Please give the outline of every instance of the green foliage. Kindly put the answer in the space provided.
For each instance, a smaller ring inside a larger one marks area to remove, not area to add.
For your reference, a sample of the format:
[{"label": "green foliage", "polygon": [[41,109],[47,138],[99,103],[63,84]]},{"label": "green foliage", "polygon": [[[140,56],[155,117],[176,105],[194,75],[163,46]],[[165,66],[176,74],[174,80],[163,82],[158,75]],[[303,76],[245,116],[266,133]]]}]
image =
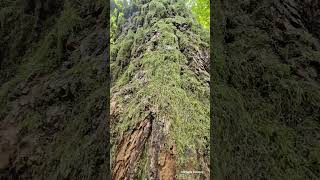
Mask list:
[{"label": "green foliage", "polygon": [[124,15],[125,8],[129,5],[128,4],[127,0],[113,0],[111,1],[110,18],[110,39],[111,43],[114,43],[115,39],[122,24],[124,24],[125,20]]},{"label": "green foliage", "polygon": [[[145,4],[141,6],[142,13],[145,17],[144,18],[140,16],[135,17],[135,20],[140,24],[142,19],[144,19],[144,24],[147,24],[151,22],[157,18],[155,17],[161,17],[170,11],[175,11],[179,13],[175,16],[188,16],[188,14],[185,10],[185,6],[189,7],[192,11],[196,19],[204,28],[209,29],[210,25],[210,0],[188,0],[186,1],[179,1],[173,4],[172,8],[166,9],[164,5],[168,3],[168,1],[150,1],[150,4]],[[110,42],[114,44],[116,39],[120,32],[121,27],[126,21],[124,15],[125,11],[127,11],[133,6],[140,3],[135,1],[119,0],[111,0],[110,20],[111,24],[110,29]]]},{"label": "green foliage", "polygon": [[190,6],[191,5],[192,12],[195,14],[197,20],[204,28],[209,29],[210,27],[210,1],[208,0],[188,0],[190,1],[186,3]]}]

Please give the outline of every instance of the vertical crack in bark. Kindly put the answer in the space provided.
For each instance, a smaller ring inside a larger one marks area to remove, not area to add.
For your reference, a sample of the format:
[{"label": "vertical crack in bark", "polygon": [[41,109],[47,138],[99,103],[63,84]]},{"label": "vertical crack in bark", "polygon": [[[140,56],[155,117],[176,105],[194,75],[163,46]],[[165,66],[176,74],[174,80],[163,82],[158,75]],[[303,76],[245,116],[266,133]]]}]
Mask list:
[{"label": "vertical crack in bark", "polygon": [[[115,100],[119,103],[119,107],[112,103],[112,110],[122,112],[114,114],[112,124],[115,128],[115,134],[121,134],[125,131],[125,135],[119,138],[115,135],[117,144],[113,152],[115,157],[113,169],[114,179],[149,179],[154,180],[163,179],[168,180],[177,178],[177,172],[181,170],[185,159],[184,147],[204,148],[205,141],[196,147],[191,137],[201,137],[203,132],[201,125],[208,126],[205,116],[209,118],[207,110],[208,102],[204,101],[208,93],[209,73],[208,75],[209,61],[208,44],[202,36],[206,31],[193,24],[193,19],[181,11],[187,9],[183,4],[176,1],[154,0],[139,3],[140,13],[131,17],[124,26],[122,33],[123,37],[118,39],[112,49],[114,60],[112,61],[115,74],[113,89]],[[142,125],[138,123],[144,118],[146,112],[149,116],[148,136],[142,134],[138,131],[143,131]],[[196,159],[195,149],[190,149],[193,153],[191,159]],[[129,93],[125,91],[129,86],[133,90]],[[192,132],[188,126],[195,126]],[[144,145],[139,146],[134,140]],[[191,170],[197,169],[195,164]],[[140,141],[136,138],[145,138]],[[122,67],[123,62],[128,62]],[[145,24],[138,27],[137,24]],[[195,134],[189,137],[189,133]],[[191,98],[190,94],[195,94]],[[149,96],[153,98],[143,98]],[[179,139],[180,134],[183,139]],[[171,11],[175,14],[170,15]],[[155,108],[151,111],[150,107]]]},{"label": "vertical crack in bark", "polygon": [[138,160],[139,160],[142,153],[145,145],[150,135],[153,118],[153,116],[149,115],[145,120],[141,122],[129,133],[123,137],[119,145],[118,145],[116,157],[112,172],[112,179],[116,180],[121,179],[125,180],[128,179],[132,179],[135,175],[135,165],[136,165]]},{"label": "vertical crack in bark", "polygon": [[[112,173],[112,179],[116,180],[121,179],[133,179],[137,177],[136,166],[137,168],[137,162],[141,159],[142,153],[145,148],[149,155],[149,162],[147,166],[149,166],[149,180],[157,180],[161,179],[166,180],[172,180],[176,179],[176,147],[175,143],[170,142],[168,137],[170,125],[170,121],[166,121],[156,116],[156,112],[151,111],[144,121],[140,122],[134,129],[125,135],[124,135],[119,144],[117,150],[116,158],[114,162]],[[150,145],[147,145],[149,137],[150,139]]]},{"label": "vertical crack in bark", "polygon": [[150,179],[153,180],[158,180],[159,178],[159,156],[161,141],[161,136],[163,136],[161,133],[161,127],[159,121],[154,121],[153,125],[152,123],[151,141],[151,146],[149,150],[150,156]]},{"label": "vertical crack in bark", "polygon": [[157,117],[157,121],[152,124],[151,141],[150,154],[150,180],[172,180],[176,179],[176,148],[175,143],[170,142],[169,133],[171,121],[165,118]]}]

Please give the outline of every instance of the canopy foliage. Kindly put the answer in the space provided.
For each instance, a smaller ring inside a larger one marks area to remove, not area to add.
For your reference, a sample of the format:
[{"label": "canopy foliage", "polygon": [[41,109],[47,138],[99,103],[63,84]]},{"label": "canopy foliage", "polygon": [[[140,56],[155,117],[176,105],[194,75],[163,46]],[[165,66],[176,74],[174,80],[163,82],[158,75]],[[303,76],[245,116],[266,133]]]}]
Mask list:
[{"label": "canopy foliage", "polygon": [[[118,31],[118,28],[124,23],[130,9],[134,8],[135,7],[133,6],[139,2],[139,0],[111,0],[111,8],[110,12],[111,14],[110,18],[111,26],[110,32],[111,30],[111,43],[113,42],[114,38],[114,37]],[[210,25],[210,1],[208,0],[187,0],[185,2],[190,9],[191,9],[196,19],[204,28],[209,29]]]}]

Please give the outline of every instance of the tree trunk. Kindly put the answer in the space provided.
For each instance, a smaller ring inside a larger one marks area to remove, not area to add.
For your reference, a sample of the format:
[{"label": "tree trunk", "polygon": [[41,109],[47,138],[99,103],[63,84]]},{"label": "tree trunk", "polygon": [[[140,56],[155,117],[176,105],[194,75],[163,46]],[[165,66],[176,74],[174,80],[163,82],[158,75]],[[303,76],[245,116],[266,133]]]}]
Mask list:
[{"label": "tree trunk", "polygon": [[214,179],[319,179],[320,175],[319,168],[319,146],[320,128],[319,119],[320,99],[319,72],[320,62],[319,45],[320,4],[319,0],[304,0],[300,1],[288,0],[259,1],[227,0],[214,0],[214,5],[212,56],[214,63],[212,67],[212,120],[213,150],[212,163]]},{"label": "tree trunk", "polygon": [[[111,101],[111,109],[112,175],[112,179],[180,179],[184,177],[195,179],[209,179],[209,127],[210,123],[209,112],[209,32],[204,30],[192,17],[190,10],[185,6],[185,2],[173,0],[149,0],[141,3],[137,3],[138,11],[134,13],[123,27],[123,31],[111,49],[111,70],[112,78]],[[195,171],[191,174],[183,174],[183,171]]]},{"label": "tree trunk", "polygon": [[[68,0],[0,0],[0,7],[1,24],[0,33],[0,54],[3,58],[0,67],[0,179],[88,179],[92,180],[107,179],[109,162],[108,141],[108,98],[109,82],[107,78],[106,64],[108,52],[106,19],[110,19],[103,13],[108,11],[107,2],[98,0],[86,0],[82,1]],[[41,28],[36,30],[34,24],[41,23]]]}]

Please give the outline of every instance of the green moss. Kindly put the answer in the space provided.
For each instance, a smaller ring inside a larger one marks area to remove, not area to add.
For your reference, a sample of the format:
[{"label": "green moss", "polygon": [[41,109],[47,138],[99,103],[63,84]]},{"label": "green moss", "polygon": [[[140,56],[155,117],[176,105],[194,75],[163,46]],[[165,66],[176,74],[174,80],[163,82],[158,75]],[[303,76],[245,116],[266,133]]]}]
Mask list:
[{"label": "green moss", "polygon": [[[100,1],[105,4],[109,2],[99,0],[93,1],[87,0],[80,3],[73,0],[62,1],[58,3],[59,9],[53,11],[44,18],[41,17],[41,29],[35,30],[35,18],[34,14],[28,16],[23,10],[22,1],[11,1],[16,11],[3,13],[5,21],[1,22],[1,27],[6,26],[6,30],[0,27],[0,34],[15,41],[9,44],[11,50],[25,56],[14,59],[16,54],[9,53],[8,62],[19,61],[15,67],[4,67],[14,69],[13,77],[0,86],[0,120],[13,113],[15,107],[13,101],[23,97],[16,97],[15,90],[26,83],[32,90],[34,86],[47,87],[40,84],[44,78],[48,79],[47,84],[60,86],[60,83],[71,83],[71,90],[75,98],[71,98],[66,101],[57,98],[49,103],[42,103],[43,98],[51,98],[53,94],[43,94],[43,92],[30,92],[27,96],[34,99],[32,106],[19,107],[19,115],[16,123],[19,131],[17,135],[18,143],[25,136],[37,138],[34,144],[27,148],[33,153],[31,159],[36,163],[30,163],[18,157],[16,165],[12,165],[11,168],[18,166],[24,167],[19,176],[31,176],[35,179],[99,179],[100,174],[105,174],[105,170],[100,170],[98,166],[103,163],[104,158],[101,154],[106,151],[106,140],[101,141],[97,134],[103,134],[95,123],[101,122],[92,116],[106,113],[97,111],[106,111],[105,105],[107,88],[104,83],[105,74],[100,75],[97,69],[102,61],[77,62],[68,70],[63,70],[59,67],[66,56],[64,46],[66,41],[69,37],[77,39],[83,35],[79,30],[87,34],[92,28],[80,27],[79,13],[85,10],[91,11],[93,7],[100,7],[96,1]],[[67,107],[58,120],[58,127],[48,127],[52,125],[47,120],[46,111],[52,106]],[[80,81],[81,85],[75,93],[73,80]],[[25,45],[30,45],[21,50],[15,43]],[[62,10],[60,6],[62,2],[65,2]],[[89,20],[95,21],[96,19],[88,17]],[[20,41],[27,39],[26,43]],[[73,60],[73,56],[67,59]]]},{"label": "green moss", "polygon": [[68,1],[66,1],[65,8],[57,22],[54,28],[49,32],[47,32],[43,39],[39,42],[37,46],[31,47],[32,51],[27,53],[24,59],[25,63],[18,67],[18,71],[15,77],[11,80],[9,89],[14,86],[19,82],[29,77],[33,74],[39,74],[47,73],[51,71],[61,63],[60,59],[63,56],[62,51],[63,47],[62,43],[63,39],[73,31],[79,21],[77,14]]},{"label": "green moss", "polygon": [[64,8],[59,19],[58,18],[57,27],[57,44],[58,54],[58,58],[61,59],[63,55],[63,47],[64,39],[70,34],[68,33],[72,33],[77,26],[81,20],[80,17],[77,16],[77,13],[75,9],[71,6],[71,2],[67,0],[64,5]]},{"label": "green moss", "polygon": [[[111,95],[119,105],[121,110],[116,124],[111,124],[111,131],[119,136],[128,131],[148,115],[150,107],[156,114],[156,120],[160,121],[170,122],[170,127],[168,137],[172,144],[176,144],[178,155],[178,166],[181,166],[187,160],[193,159],[196,164],[196,159],[185,154],[186,150],[190,150],[192,155],[196,157],[196,149],[204,150],[209,143],[208,141],[210,120],[209,117],[209,89],[208,84],[209,74],[206,72],[200,72],[196,73],[188,64],[192,57],[209,47],[207,38],[204,42],[205,37],[193,32],[191,28],[194,21],[191,17],[185,16],[184,12],[178,12],[178,10],[187,9],[181,0],[178,4],[168,0],[155,1],[155,0],[141,6],[140,14],[132,18],[137,20],[144,16],[144,26],[135,28],[131,35],[126,34],[120,38],[116,43],[111,46],[111,54],[116,55],[111,65],[112,74],[119,72],[118,68],[121,63],[123,64],[121,73],[117,73],[112,86]],[[209,33],[202,30],[201,26],[195,26],[193,28],[202,33]],[[131,47],[125,48],[125,45],[129,39]],[[148,171],[142,168],[141,177]],[[119,52],[121,48],[131,49]],[[113,146],[112,152],[115,152],[115,147]],[[148,159],[144,153],[143,158]],[[130,42],[133,36],[133,43]],[[195,139],[200,140],[195,143]],[[123,58],[124,56],[130,59]],[[130,57],[128,53],[130,50]]]},{"label": "green moss", "polygon": [[153,0],[147,4],[145,4],[140,8],[142,8],[141,12],[142,14],[146,14],[144,20],[144,26],[148,26],[151,22],[153,20],[155,20],[161,17],[165,17],[164,16],[167,12],[166,13],[166,9],[162,1]]},{"label": "green moss", "polygon": [[34,132],[39,128],[43,126],[44,118],[39,112],[31,112],[27,114],[23,120],[22,124],[22,128],[23,128],[27,129],[25,130],[29,132]]},{"label": "green moss", "polygon": [[175,14],[183,17],[189,17],[191,13],[191,12],[186,6],[186,5],[185,1],[181,0],[179,0],[175,3],[173,3],[167,8],[173,12],[177,13]]},{"label": "green moss", "polygon": [[[178,152],[180,156],[180,162],[183,162],[184,153],[186,148],[194,150],[196,146],[194,138],[202,136],[209,133],[209,101],[208,96],[209,92],[209,88],[199,82],[195,75],[192,71],[188,71],[181,77],[180,72],[181,64],[185,63],[185,58],[179,50],[163,51],[159,50],[145,53],[143,57],[139,62],[141,63],[140,70],[144,72],[144,76],[148,81],[148,85],[142,85],[139,81],[131,76],[137,71],[132,63],[120,79],[115,85],[115,88],[127,84],[136,90],[134,97],[126,104],[125,111],[114,131],[117,132],[123,132],[137,123],[146,115],[145,106],[157,107],[158,117],[167,119],[167,121],[171,121],[171,135],[176,142]],[[201,141],[199,146],[205,146],[206,141]],[[144,101],[144,99],[149,96],[148,101]],[[125,97],[119,97],[121,100]],[[201,101],[197,98],[201,97]]]},{"label": "green moss", "polygon": [[144,149],[142,156],[141,154],[142,158],[139,160],[138,165],[139,163],[137,170],[138,170],[137,175],[138,173],[137,178],[139,180],[143,180],[147,179],[148,175],[149,176],[147,172],[150,172],[148,171],[150,167],[149,164],[150,162],[149,161],[147,149]]},{"label": "green moss", "polygon": [[[76,112],[66,117],[66,119],[61,126],[64,126],[64,130],[59,134],[61,134],[54,143],[49,145],[47,148],[48,164],[51,168],[48,178],[51,179],[59,179],[69,177],[80,177],[85,179],[91,177],[96,177],[95,161],[92,160],[100,157],[95,157],[98,148],[101,148],[101,146],[93,145],[93,141],[91,135],[85,135],[85,131],[90,131],[91,126],[88,126],[88,120],[91,120],[92,111],[96,111],[100,105],[101,99],[105,99],[107,89],[104,86],[90,92],[90,95],[82,97],[79,102],[76,103],[77,108]],[[79,168],[80,173],[74,170]],[[78,162],[82,162],[86,164],[85,166],[80,163]],[[94,89],[97,87],[92,87],[90,88]],[[76,149],[73,147],[78,147]],[[57,159],[59,161],[57,164]]]},{"label": "green moss", "polygon": [[[212,83],[213,106],[218,108],[212,108],[216,126],[214,139],[216,139],[215,150],[218,159],[212,162],[222,162],[215,164],[217,172],[224,176],[233,175],[250,179],[257,177],[272,179],[278,178],[283,179],[311,179],[317,175],[313,164],[305,160],[311,158],[307,156],[316,146],[312,138],[320,127],[316,123],[319,118],[318,112],[320,108],[319,102],[319,86],[309,73],[308,65],[309,59],[316,59],[320,55],[311,49],[317,47],[309,33],[301,29],[291,29],[287,31],[271,31],[267,26],[265,30],[251,26],[255,19],[247,19],[247,14],[239,14],[235,11],[226,10],[226,14],[234,27],[223,27],[223,15],[222,8],[217,7],[215,12],[217,21],[213,21],[214,38],[212,56],[214,60],[212,68],[213,84]],[[234,36],[233,41],[224,44],[224,33]],[[243,24],[233,21],[231,17],[237,17],[245,23]],[[265,25],[270,21],[261,16]],[[301,75],[295,74],[300,70],[305,72]],[[316,157],[312,159],[317,162]],[[286,45],[282,46],[283,41]],[[232,7],[228,5],[227,9]]]},{"label": "green moss", "polygon": [[164,14],[166,10],[165,6],[164,6],[162,1],[156,0],[152,0],[149,4],[149,12],[152,12],[158,16],[158,17],[162,17]]}]

